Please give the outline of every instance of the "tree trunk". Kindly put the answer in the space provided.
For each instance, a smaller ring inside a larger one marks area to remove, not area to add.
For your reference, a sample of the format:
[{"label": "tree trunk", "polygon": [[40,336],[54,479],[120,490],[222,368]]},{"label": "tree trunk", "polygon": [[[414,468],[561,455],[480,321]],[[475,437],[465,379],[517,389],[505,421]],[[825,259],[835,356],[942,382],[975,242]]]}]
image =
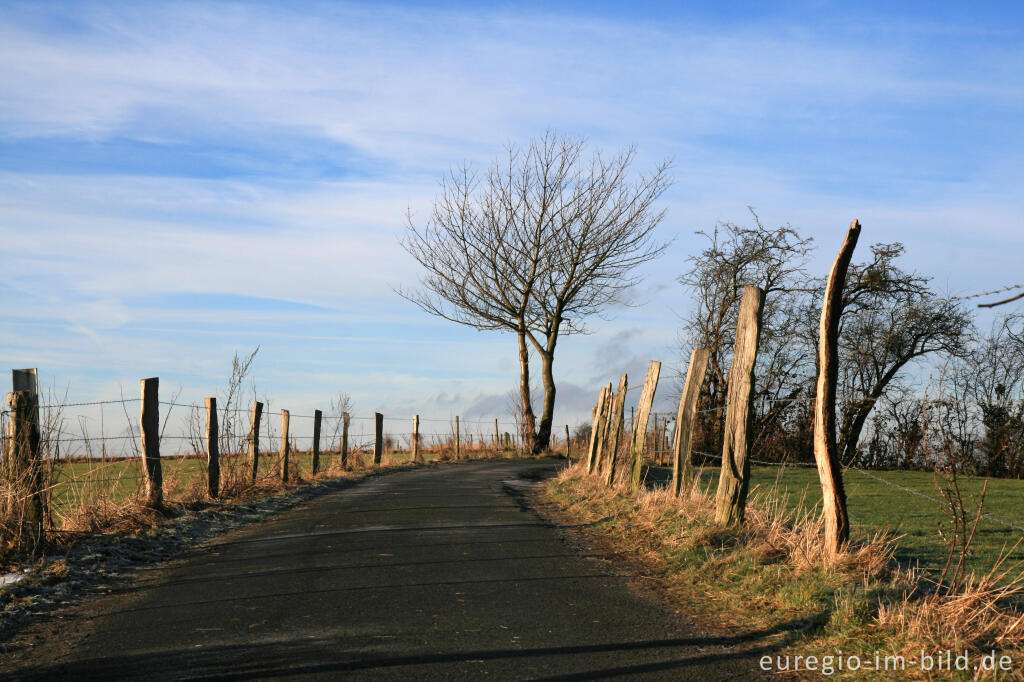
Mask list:
[{"label": "tree trunk", "polygon": [[839,321],[842,314],[842,292],[849,264],[860,233],[860,224],[855,219],[849,229],[831,270],[826,285],[819,329],[819,368],[816,386],[816,397],[814,415],[814,453],[823,495],[823,515],[825,527],[825,549],[830,554],[839,553],[849,540],[849,528],[846,501],[836,443],[835,397],[838,372],[838,335]]},{"label": "tree trunk", "polygon": [[540,352],[542,364],[542,379],[544,391],[542,414],[532,454],[539,454],[550,446],[550,442],[556,393],[556,388],[553,376],[553,352],[549,351]]},{"label": "tree trunk", "polygon": [[522,412],[521,417],[521,426],[524,450],[533,451],[533,444],[535,440],[536,421],[532,406],[532,399],[530,389],[529,358],[529,350],[527,345],[525,332],[521,331],[517,333],[521,374],[520,387],[520,395]]}]

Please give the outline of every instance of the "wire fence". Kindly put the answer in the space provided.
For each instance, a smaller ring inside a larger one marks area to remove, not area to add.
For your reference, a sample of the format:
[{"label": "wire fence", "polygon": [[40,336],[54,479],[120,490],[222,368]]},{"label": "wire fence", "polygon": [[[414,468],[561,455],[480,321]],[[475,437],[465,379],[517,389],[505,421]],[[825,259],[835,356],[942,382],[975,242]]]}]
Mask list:
[{"label": "wire fence", "polygon": [[[241,405],[228,399],[216,409],[220,479],[243,480],[252,485],[270,484],[284,479],[283,465],[286,456],[291,477],[306,478],[313,476],[313,455],[316,450],[320,471],[329,470],[345,459],[346,466],[359,468],[374,462],[378,450],[384,464],[409,460],[414,440],[426,458],[451,458],[457,451],[464,457],[513,452],[522,442],[518,421],[507,417],[416,415],[347,414],[339,410],[293,413],[263,400],[257,438],[253,436],[253,404]],[[11,504],[22,503],[37,495],[44,499],[54,529],[66,524],[68,512],[89,503],[119,503],[141,494],[147,482],[141,421],[146,402],[143,398],[120,398],[83,401],[40,400],[38,417],[39,435],[38,455],[43,484],[25,494],[8,492],[3,497]],[[159,414],[159,450],[165,490],[178,499],[185,488],[199,489],[209,475],[208,410],[205,401],[187,402],[174,397],[155,401]],[[4,453],[8,451],[10,408],[0,411],[0,436]],[[379,418],[383,427],[379,442],[375,426]],[[252,450],[260,453],[254,474]],[[414,416],[423,427],[413,435]],[[314,434],[314,421],[319,420],[319,434]],[[287,413],[287,438],[282,436]]]}]

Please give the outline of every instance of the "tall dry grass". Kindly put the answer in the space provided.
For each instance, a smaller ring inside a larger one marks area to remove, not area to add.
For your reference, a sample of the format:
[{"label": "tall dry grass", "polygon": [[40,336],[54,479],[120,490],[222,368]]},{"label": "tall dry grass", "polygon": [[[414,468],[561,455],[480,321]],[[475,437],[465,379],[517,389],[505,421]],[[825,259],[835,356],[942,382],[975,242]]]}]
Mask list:
[{"label": "tall dry grass", "polygon": [[[740,622],[760,619],[766,626],[765,609],[791,614],[798,604],[827,604],[826,615],[815,619],[801,645],[811,640],[850,647],[859,642],[880,642],[909,656],[927,650],[1018,651],[1024,646],[1024,562],[1011,562],[1008,558],[1018,546],[1004,548],[994,568],[983,575],[965,571],[960,580],[950,580],[949,574],[900,564],[895,558],[900,538],[886,531],[851,543],[845,552],[832,556],[823,549],[823,524],[818,509],[789,504],[773,489],[752,490],[744,526],[724,528],[714,524],[714,490],[700,487],[699,477],[692,488],[677,498],[666,488],[644,489],[632,497],[624,485],[607,488],[580,463],[562,471],[547,492],[565,510],[608,536],[616,547],[648,563],[673,592],[673,585],[701,585],[703,599],[712,601],[718,618]],[[787,600],[791,594],[803,595],[803,600]]]}]

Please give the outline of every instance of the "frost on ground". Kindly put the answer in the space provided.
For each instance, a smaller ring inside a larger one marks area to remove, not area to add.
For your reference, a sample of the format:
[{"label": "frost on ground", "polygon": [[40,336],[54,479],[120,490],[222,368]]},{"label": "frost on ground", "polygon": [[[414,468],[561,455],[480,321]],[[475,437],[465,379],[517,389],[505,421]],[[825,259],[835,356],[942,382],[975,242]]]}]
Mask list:
[{"label": "frost on ground", "polygon": [[0,576],[0,643],[7,641],[32,617],[58,608],[88,594],[109,590],[113,584],[140,567],[176,558],[207,540],[322,494],[349,486],[353,480],[321,482],[303,486],[278,495],[236,504],[214,504],[198,510],[180,510],[176,517],[165,520],[134,535],[110,534],[93,534],[82,538],[64,554],[48,556],[19,571]]}]

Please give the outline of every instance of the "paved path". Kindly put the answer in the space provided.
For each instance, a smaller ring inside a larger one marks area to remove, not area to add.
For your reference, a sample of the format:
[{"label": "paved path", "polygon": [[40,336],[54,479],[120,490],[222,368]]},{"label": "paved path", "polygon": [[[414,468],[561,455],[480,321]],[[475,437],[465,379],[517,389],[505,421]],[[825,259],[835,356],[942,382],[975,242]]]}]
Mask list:
[{"label": "paved path", "polygon": [[409,471],[371,479],[354,487],[329,494],[221,538],[168,569],[153,570],[111,594],[94,597],[70,621],[66,637],[58,633],[33,651],[40,666],[20,670],[21,676],[76,679],[271,679],[275,678],[504,679],[586,679],[636,676],[645,679],[750,679],[756,671],[757,655],[729,648],[745,638],[717,638],[698,630],[636,587],[626,568],[588,553],[566,530],[545,522],[518,493],[526,481],[550,475],[559,464],[551,461],[495,461]]}]

